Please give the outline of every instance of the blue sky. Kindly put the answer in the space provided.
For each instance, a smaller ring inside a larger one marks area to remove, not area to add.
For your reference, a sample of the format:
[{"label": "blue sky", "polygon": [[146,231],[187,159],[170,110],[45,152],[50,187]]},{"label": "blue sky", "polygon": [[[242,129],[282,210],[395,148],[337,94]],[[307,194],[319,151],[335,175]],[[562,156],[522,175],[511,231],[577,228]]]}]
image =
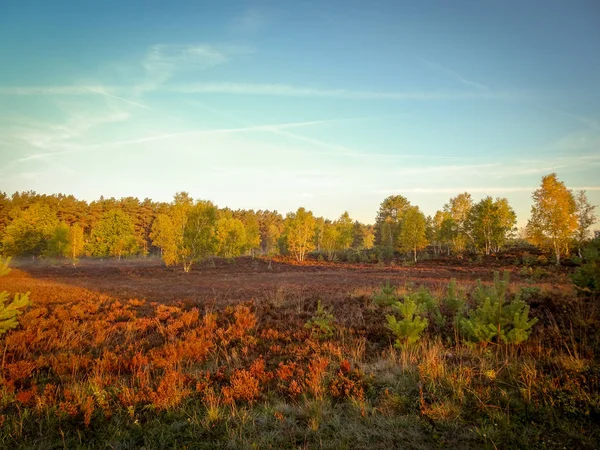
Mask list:
[{"label": "blue sky", "polygon": [[73,194],[82,198],[136,196],[168,201],[180,190],[231,208],[276,209],[283,213],[303,206],[332,219],[346,210],[360,221],[373,222],[378,206],[387,195],[402,194],[428,214],[434,214],[451,197],[466,190],[477,200],[486,195],[508,197],[523,225],[528,218],[532,193],[544,175],[554,171],[572,189],[586,189],[591,203],[600,204],[600,6],[597,1],[328,1],[179,2],[149,1],[56,2],[7,1],[0,8],[0,189],[10,194],[17,190]]}]

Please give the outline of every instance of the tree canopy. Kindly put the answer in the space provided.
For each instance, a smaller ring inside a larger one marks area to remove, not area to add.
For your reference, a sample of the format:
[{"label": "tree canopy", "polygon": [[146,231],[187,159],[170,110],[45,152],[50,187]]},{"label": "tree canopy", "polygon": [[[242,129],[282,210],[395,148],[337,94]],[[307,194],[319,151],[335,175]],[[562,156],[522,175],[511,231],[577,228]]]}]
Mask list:
[{"label": "tree canopy", "polygon": [[533,192],[533,203],[531,211],[531,217],[527,225],[527,236],[532,243],[540,247],[553,250],[556,260],[556,265],[560,264],[561,257],[577,229],[577,206],[571,190],[567,189],[563,181],[559,181],[556,174],[552,173],[542,178],[541,187]]},{"label": "tree canopy", "polygon": [[284,233],[288,251],[300,262],[304,261],[306,254],[314,248],[313,238],[315,234],[315,219],[311,211],[307,211],[301,207],[294,213],[291,212],[287,214],[284,223]]},{"label": "tree canopy", "polygon": [[[208,200],[194,200],[187,192],[177,192],[170,203],[127,197],[119,199],[102,197],[89,203],[65,194],[48,195],[27,191],[7,195],[0,191],[0,254],[7,256],[56,257],[69,258],[75,263],[80,256],[122,258],[131,256],[160,255],[167,266],[179,265],[189,272],[193,264],[214,256],[233,258],[245,255],[289,255],[299,261],[305,260],[307,255],[352,261],[382,261],[410,252],[415,261],[421,251],[461,255],[468,251],[487,255],[499,253],[510,243],[515,229],[516,215],[507,199],[487,196],[475,201],[469,192],[464,192],[453,197],[439,210],[427,217],[403,195],[389,195],[379,205],[374,226],[354,220],[346,210],[335,220],[317,217],[303,206],[283,217],[278,211],[219,208]],[[555,255],[558,262],[573,249],[579,251],[590,236],[590,228],[596,221],[595,206],[590,204],[584,191],[573,193],[553,173],[543,177],[540,188],[533,193],[532,213],[526,229],[526,237],[529,242]]]},{"label": "tree canopy", "polygon": [[423,249],[429,244],[426,235],[426,219],[424,215],[417,206],[412,206],[407,208],[404,215],[400,236],[400,241],[399,250],[413,253],[414,262],[417,262],[417,251]]}]

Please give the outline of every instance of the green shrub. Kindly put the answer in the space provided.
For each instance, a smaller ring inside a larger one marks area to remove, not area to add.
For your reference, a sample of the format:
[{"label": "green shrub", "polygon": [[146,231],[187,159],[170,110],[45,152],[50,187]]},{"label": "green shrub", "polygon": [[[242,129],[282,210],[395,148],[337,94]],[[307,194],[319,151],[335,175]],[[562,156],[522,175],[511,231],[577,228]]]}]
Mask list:
[{"label": "green shrub", "polygon": [[465,299],[464,292],[460,292],[457,287],[456,279],[452,278],[450,282],[447,289],[447,295],[443,298],[442,303],[448,311],[450,315],[454,317],[461,314],[465,307]]},{"label": "green shrub", "polygon": [[398,299],[396,292],[396,286],[390,284],[388,279],[385,284],[380,287],[379,291],[375,291],[373,295],[373,299],[375,303],[381,306],[390,306],[395,303]]},{"label": "green shrub", "polygon": [[412,299],[418,306],[422,307],[424,312],[427,313],[437,326],[443,326],[445,322],[445,319],[442,314],[439,306],[439,302],[429,291],[425,286],[421,286],[418,290],[410,293],[405,297]]},{"label": "green shrub", "polygon": [[525,277],[531,276],[533,272],[532,268],[530,267],[520,267],[522,268],[518,271],[518,275]]},{"label": "green shrub", "polygon": [[[0,336],[8,331],[17,327],[18,325],[18,316],[22,314],[22,310],[31,304],[29,297],[29,293],[22,294],[20,293],[15,294],[14,298],[11,302],[8,292],[2,291],[0,294]],[[0,276],[4,276],[10,272],[9,264],[10,258],[6,259],[0,259]]]},{"label": "green shrub", "polygon": [[395,315],[386,315],[387,323],[386,327],[391,330],[396,338],[395,347],[400,348],[416,343],[420,338],[422,333],[426,328],[428,324],[428,320],[418,315],[425,312],[426,308],[424,304],[418,305],[412,298],[408,297],[402,302],[397,301],[391,306],[401,315],[402,319],[398,320]]},{"label": "green shrub", "polygon": [[359,251],[358,254],[358,262],[363,263],[369,262],[370,260],[370,256],[368,252],[366,251]]},{"label": "green shrub", "polygon": [[600,253],[595,247],[591,247],[584,250],[584,264],[577,268],[572,276],[572,281],[579,293],[584,296],[597,296],[600,292]]},{"label": "green shrub", "polygon": [[536,267],[532,270],[531,274],[531,278],[534,280],[540,280],[548,277],[549,275],[548,271],[540,267]]},{"label": "green shrub", "polygon": [[514,344],[519,344],[526,340],[529,336],[531,328],[538,320],[537,318],[529,319],[529,306],[517,296],[509,303],[507,299],[507,291],[509,280],[509,272],[504,272],[504,279],[500,280],[499,274],[495,271],[493,285],[489,288],[483,286],[479,279],[477,287],[473,293],[475,307],[469,311],[468,317],[460,320],[460,324],[463,334],[468,340],[486,345],[492,342]]},{"label": "green shrub", "polygon": [[519,296],[522,300],[527,301],[531,300],[533,298],[539,297],[541,293],[541,289],[539,287],[535,286],[525,286],[527,287],[522,287],[519,292]]},{"label": "green shrub", "polygon": [[390,260],[394,256],[394,252],[392,247],[387,246],[380,246],[376,248],[377,261],[380,262],[385,262],[386,260]]},{"label": "green shrub", "polygon": [[459,342],[459,335],[460,321],[463,316],[466,304],[465,292],[459,290],[457,286],[456,279],[452,278],[448,286],[446,295],[442,300],[442,305],[445,312],[451,319],[454,335],[454,341]]},{"label": "green shrub", "polygon": [[350,263],[355,263],[358,261],[358,257],[356,252],[352,250],[348,250],[343,253],[343,260]]},{"label": "green shrub", "polygon": [[570,259],[570,263],[576,266],[580,266],[581,265],[583,261],[582,258],[577,255],[572,255]]},{"label": "green shrub", "polygon": [[523,266],[530,267],[536,263],[537,259],[535,256],[527,252],[524,252],[522,256],[522,262]]},{"label": "green shrub", "polygon": [[307,321],[304,326],[307,329],[311,331],[311,335],[320,339],[327,339],[333,336],[335,317],[327,310],[323,307],[319,299],[316,311],[312,318]]}]

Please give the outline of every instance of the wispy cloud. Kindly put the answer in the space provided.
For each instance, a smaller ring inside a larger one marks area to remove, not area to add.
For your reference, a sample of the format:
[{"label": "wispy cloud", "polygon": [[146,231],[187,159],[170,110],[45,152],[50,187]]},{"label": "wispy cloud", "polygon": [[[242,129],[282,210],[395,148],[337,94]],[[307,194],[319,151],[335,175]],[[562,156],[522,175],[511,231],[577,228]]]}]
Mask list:
[{"label": "wispy cloud", "polygon": [[204,69],[225,63],[229,58],[223,51],[219,50],[213,46],[205,44],[183,45],[170,45],[158,44],[150,47],[142,64],[149,72],[164,72],[168,75],[178,70],[183,70]]},{"label": "wispy cloud", "polygon": [[[0,95],[30,96],[37,95],[75,96],[86,95],[101,95],[103,90],[107,88],[99,85],[66,85],[64,86],[0,86]],[[115,87],[111,87],[110,90],[116,89]]]},{"label": "wispy cloud", "polygon": [[[317,139],[311,138],[291,132],[279,127],[275,127],[267,130],[276,135],[291,138],[297,141],[310,144],[314,146],[331,150],[336,154],[342,153],[347,156],[355,156],[360,153],[345,146],[330,143]],[[213,114],[216,114],[229,120],[232,120],[246,127],[254,126],[245,119],[235,114],[223,111],[205,103],[196,100],[189,103],[195,106],[199,106]],[[321,121],[318,123],[340,123],[350,121],[367,119],[363,117],[350,118]]]},{"label": "wispy cloud", "polygon": [[345,146],[330,143],[320,140],[304,136],[281,129],[271,130],[275,133],[283,136],[290,137],[298,141],[311,144],[311,145],[335,151],[334,155],[335,154],[342,153],[347,156],[351,156],[359,154],[356,151]]},{"label": "wispy cloud", "polygon": [[586,125],[590,128],[596,131],[600,131],[600,121],[590,117],[580,116],[576,116],[577,119],[581,122]]},{"label": "wispy cloud", "polygon": [[[36,160],[40,160],[55,156],[57,155],[57,153],[47,152],[45,153],[37,153],[22,157],[17,159],[16,162],[22,163],[23,162],[31,161]],[[59,152],[62,153],[64,152]]]},{"label": "wispy cloud", "polygon": [[141,108],[149,110],[153,109],[149,107],[140,103],[129,100],[122,97],[117,96],[101,90],[97,89],[95,92],[111,98],[117,99],[121,101]]},{"label": "wispy cloud", "polygon": [[600,120],[596,119],[592,117],[586,116],[579,114],[575,114],[564,111],[558,110],[553,110],[558,114],[572,118],[576,120],[580,123],[584,125],[591,130],[598,132],[600,131]]},{"label": "wispy cloud", "polygon": [[272,132],[295,128],[325,124],[331,122],[327,120],[322,120],[318,121],[297,122],[261,125],[232,128],[221,128],[175,133],[165,133],[124,140],[91,144],[83,144],[66,141],[55,143],[52,147],[57,151],[51,152],[37,153],[20,158],[15,161],[22,162],[52,158],[58,156],[68,153],[76,153],[109,148],[153,142],[157,141],[184,138],[189,138],[213,135],[221,135],[258,132]]},{"label": "wispy cloud", "polygon": [[394,172],[398,175],[422,175],[440,173],[447,177],[450,174],[463,172],[466,174],[481,173],[481,171],[500,167],[500,164],[492,163],[483,163],[481,164],[447,164],[432,166],[401,167]]},{"label": "wispy cloud", "polygon": [[396,100],[400,101],[407,100],[458,100],[481,99],[515,99],[528,95],[524,92],[502,91],[394,91],[371,91],[340,89],[324,89],[283,84],[259,84],[237,83],[196,83],[184,85],[165,86],[166,90],[184,93],[225,94],[277,96],[300,97],[327,97],[360,100]]},{"label": "wispy cloud", "polygon": [[557,152],[566,153],[574,157],[578,152],[595,152],[596,156],[599,148],[600,150],[600,132],[591,129],[587,129],[567,134],[556,141],[546,146],[546,150],[552,152]]},{"label": "wispy cloud", "polygon": [[177,133],[169,133],[158,135],[144,137],[120,142],[104,144],[98,144],[95,146],[106,146],[141,143],[146,142],[168,139],[186,137],[200,136],[205,135],[228,134],[255,132],[272,132],[284,130],[290,128],[295,128],[328,123],[331,121],[324,120],[318,121],[298,122],[275,124],[248,126],[244,127],[222,128],[192,131]]},{"label": "wispy cloud", "polygon": [[158,44],[150,47],[145,56],[141,62],[142,67],[145,69],[145,80],[134,87],[137,94],[158,89],[163,84],[176,74],[180,73],[205,70],[225,63],[229,61],[229,56],[225,52],[207,44],[181,45],[172,45]]},{"label": "wispy cloud", "polygon": [[66,85],[44,86],[37,85],[21,86],[0,86],[0,95],[45,95],[68,96],[88,95],[92,94],[112,96],[126,102],[142,107],[146,106],[114,94],[132,92],[137,95],[156,90],[177,74],[203,71],[229,62],[233,55],[250,53],[253,49],[246,47],[218,47],[207,44],[175,45],[158,44],[151,46],[137,64],[143,71],[142,76],[134,81],[120,85],[87,84],[89,83]]},{"label": "wispy cloud", "polygon": [[490,91],[491,89],[487,86],[483,84],[466,78],[457,72],[442,65],[428,60],[424,58],[419,58],[431,69],[443,73],[450,77],[452,79],[467,86],[474,88],[481,91]]},{"label": "wispy cloud", "polygon": [[161,86],[157,79],[153,81],[130,86],[112,86],[108,87],[83,85],[65,86],[26,86],[0,87],[0,95],[87,95],[91,94],[104,95],[109,91],[114,92],[124,92],[137,89],[139,93],[150,90],[157,90],[190,94],[219,94],[242,95],[300,97],[320,97],[356,100],[429,101],[444,100],[512,100],[530,96],[532,93],[517,91],[383,91],[336,89],[325,89],[283,84],[227,83],[203,83],[172,85],[166,84]]},{"label": "wispy cloud", "polygon": [[245,10],[242,14],[241,14],[233,19],[227,29],[234,34],[253,35],[258,33],[265,29],[266,26],[269,22],[269,15],[263,10],[259,10],[255,8]]},{"label": "wispy cloud", "polygon": [[98,102],[82,102],[64,101],[57,104],[65,116],[60,123],[55,123],[15,118],[8,122],[7,126],[2,127],[1,131],[8,138],[5,145],[9,148],[19,149],[20,156],[4,164],[11,170],[17,165],[28,163],[43,162],[47,164],[51,164],[63,172],[71,171],[67,166],[56,162],[57,157],[66,153],[70,153],[70,148],[75,147],[87,138],[89,131],[97,127],[127,121],[130,117],[129,113],[109,103],[108,99]]},{"label": "wispy cloud", "polygon": [[[423,60],[432,69],[442,71],[463,84],[474,89],[450,91],[442,90],[386,91],[306,86],[283,83],[209,82],[190,83],[186,84],[179,82],[179,76],[192,73],[196,74],[230,62],[239,55],[252,53],[253,49],[248,47],[218,46],[205,43],[186,45],[173,45],[159,44],[151,46],[138,63],[142,71],[142,75],[121,85],[106,85],[80,84],[56,86],[0,86],[0,95],[88,95],[93,94],[111,96],[122,101],[144,108],[149,108],[138,100],[146,93],[155,91],[191,94],[219,94],[253,96],[269,96],[323,98],[334,98],[354,100],[420,101],[485,100],[512,100],[530,96],[529,92],[515,91],[493,91],[483,84],[472,81],[453,71],[431,61]],[[259,13],[249,11],[238,18],[238,27],[259,27],[264,19]]]},{"label": "wispy cloud", "polygon": [[[474,194],[494,194],[507,193],[530,192],[535,191],[539,187],[468,187],[446,188],[407,187],[405,188],[400,187],[395,189],[385,189],[377,190],[376,193],[386,195],[396,193],[411,193],[434,194],[452,194],[464,192],[468,192]],[[583,187],[575,187],[571,190],[600,191],[600,186],[585,186]]]}]

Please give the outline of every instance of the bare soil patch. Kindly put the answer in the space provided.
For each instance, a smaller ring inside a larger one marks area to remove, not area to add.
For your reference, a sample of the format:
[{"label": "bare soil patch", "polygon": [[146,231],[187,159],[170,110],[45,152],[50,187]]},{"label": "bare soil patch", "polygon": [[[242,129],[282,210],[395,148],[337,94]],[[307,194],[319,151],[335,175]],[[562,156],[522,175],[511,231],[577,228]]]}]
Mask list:
[{"label": "bare soil patch", "polygon": [[[167,303],[181,301],[201,304],[207,301],[216,302],[223,305],[248,300],[259,300],[278,291],[284,291],[289,295],[301,295],[334,301],[352,294],[356,296],[366,295],[387,281],[398,286],[415,286],[424,285],[431,289],[443,289],[453,277],[463,285],[475,284],[478,279],[487,282],[491,281],[493,271],[511,271],[511,282],[517,286],[527,284],[531,281],[525,276],[520,275],[519,268],[506,260],[491,259],[481,262],[447,260],[443,258],[420,262],[415,266],[313,262],[299,264],[290,261],[243,257],[232,262],[219,259],[195,266],[190,273],[184,273],[180,267],[165,267],[161,261],[155,258],[128,260],[83,260],[74,266],[67,262],[57,262],[22,260],[13,262],[13,267],[17,268],[9,277],[22,277],[22,287],[31,289],[35,283],[71,285],[103,293],[123,299],[135,298]],[[569,282],[567,274],[550,269],[546,279],[536,281],[536,285],[567,286]]]}]

